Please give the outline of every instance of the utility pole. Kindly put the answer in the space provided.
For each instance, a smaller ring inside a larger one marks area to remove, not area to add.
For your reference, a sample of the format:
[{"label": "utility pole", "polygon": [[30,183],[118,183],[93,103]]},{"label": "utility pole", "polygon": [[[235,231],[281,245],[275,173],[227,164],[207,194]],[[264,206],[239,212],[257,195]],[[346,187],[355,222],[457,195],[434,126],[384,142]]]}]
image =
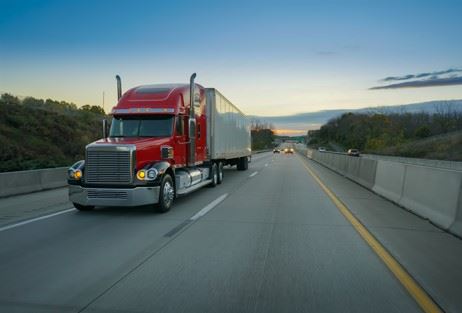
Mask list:
[{"label": "utility pole", "polygon": [[103,90],[102,97],[102,102],[103,110],[106,114],[105,109],[105,93]]}]

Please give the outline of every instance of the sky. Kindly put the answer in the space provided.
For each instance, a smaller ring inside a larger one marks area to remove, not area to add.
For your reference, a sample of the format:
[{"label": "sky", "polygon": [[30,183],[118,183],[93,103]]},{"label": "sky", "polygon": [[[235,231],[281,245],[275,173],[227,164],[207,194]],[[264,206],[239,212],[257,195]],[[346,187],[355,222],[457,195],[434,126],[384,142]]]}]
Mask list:
[{"label": "sky", "polygon": [[104,91],[106,112],[116,103],[115,74],[121,74],[124,90],[138,85],[156,83],[187,82],[191,73],[197,72],[197,82],[207,87],[215,87],[246,113],[253,115],[276,116],[323,110],[402,104],[434,100],[462,99],[462,1],[349,1],[345,0],[303,1],[200,1],[92,1],[0,0],[0,92],[73,102],[79,105],[101,105]]}]

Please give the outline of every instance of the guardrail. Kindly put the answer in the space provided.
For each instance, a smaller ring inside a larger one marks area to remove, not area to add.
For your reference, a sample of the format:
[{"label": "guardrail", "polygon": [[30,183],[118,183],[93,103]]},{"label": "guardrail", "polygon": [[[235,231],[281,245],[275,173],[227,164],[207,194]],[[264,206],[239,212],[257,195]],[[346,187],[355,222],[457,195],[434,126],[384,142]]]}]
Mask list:
[{"label": "guardrail", "polygon": [[12,172],[0,173],[0,197],[4,197],[28,193],[67,186],[67,171],[68,167],[61,167],[59,168],[55,168]]},{"label": "guardrail", "polygon": [[462,238],[462,171],[441,168],[393,161],[389,159],[377,159],[357,157],[353,157],[343,154],[317,151],[310,149],[299,149],[300,153],[315,161],[356,182],[404,208],[411,211],[420,216],[427,219],[436,225]]}]

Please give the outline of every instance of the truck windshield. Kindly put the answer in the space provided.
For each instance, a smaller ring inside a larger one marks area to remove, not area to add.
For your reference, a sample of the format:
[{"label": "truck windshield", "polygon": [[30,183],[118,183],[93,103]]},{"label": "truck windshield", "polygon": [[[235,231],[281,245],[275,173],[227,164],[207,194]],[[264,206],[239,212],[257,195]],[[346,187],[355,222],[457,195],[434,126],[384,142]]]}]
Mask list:
[{"label": "truck windshield", "polygon": [[144,116],[142,117],[138,116],[134,117],[124,116],[114,117],[112,121],[109,136],[112,137],[167,137],[171,136],[173,128],[173,121],[174,117],[170,115],[168,116]]}]

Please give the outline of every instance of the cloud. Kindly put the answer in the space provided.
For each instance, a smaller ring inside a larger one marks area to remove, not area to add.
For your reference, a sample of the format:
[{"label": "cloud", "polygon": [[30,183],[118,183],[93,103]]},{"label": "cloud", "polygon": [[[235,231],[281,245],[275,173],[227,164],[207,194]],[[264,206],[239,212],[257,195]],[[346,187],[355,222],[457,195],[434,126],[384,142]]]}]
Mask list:
[{"label": "cloud", "polygon": [[369,88],[369,90],[391,89],[406,88],[430,87],[441,86],[462,85],[462,76],[440,78],[436,75],[433,75],[430,79],[420,80],[415,80],[403,82],[401,83],[391,84],[383,86],[377,86]]},{"label": "cloud", "polygon": [[434,77],[439,78],[440,75],[442,75],[462,72],[462,69],[458,68],[451,68],[447,70],[446,70],[430,72],[415,74],[410,74],[402,76],[392,76],[382,79],[382,81],[386,82],[395,81],[399,81],[412,79],[430,77]]}]

